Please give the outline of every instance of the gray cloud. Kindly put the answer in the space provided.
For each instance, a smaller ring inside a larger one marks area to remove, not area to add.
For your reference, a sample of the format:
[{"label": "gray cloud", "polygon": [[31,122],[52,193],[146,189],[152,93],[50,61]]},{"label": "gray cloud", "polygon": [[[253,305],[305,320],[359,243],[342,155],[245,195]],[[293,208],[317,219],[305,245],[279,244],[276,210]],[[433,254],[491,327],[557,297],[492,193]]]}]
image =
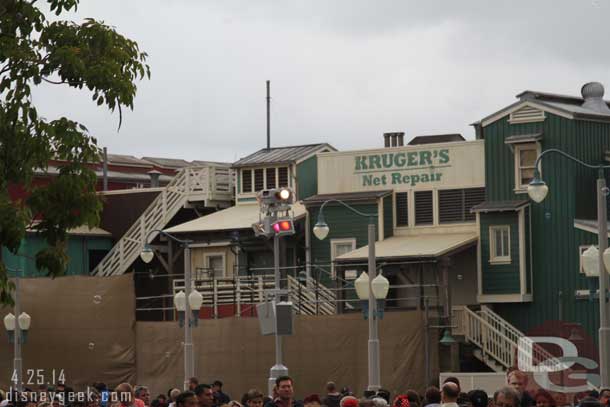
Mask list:
[{"label": "gray cloud", "polygon": [[117,153],[231,161],[265,145],[265,79],[272,80],[272,144],[283,145],[326,141],[342,149],[381,146],[383,131],[405,131],[409,137],[440,132],[460,132],[471,138],[472,132],[468,124],[512,102],[515,94],[528,88],[576,95],[584,82],[597,79],[610,87],[609,60],[605,39],[610,37],[610,27],[606,22],[610,9],[609,0],[579,1],[464,1],[314,0],[304,1],[98,0],[84,0],[74,20],[91,16],[105,21],[136,41],[149,53],[153,79],[140,83],[134,111],[126,113],[122,130],[117,134],[118,117],[95,107],[86,93],[46,86],[36,91],[35,100],[47,116],[69,115],[85,123],[104,146]]}]

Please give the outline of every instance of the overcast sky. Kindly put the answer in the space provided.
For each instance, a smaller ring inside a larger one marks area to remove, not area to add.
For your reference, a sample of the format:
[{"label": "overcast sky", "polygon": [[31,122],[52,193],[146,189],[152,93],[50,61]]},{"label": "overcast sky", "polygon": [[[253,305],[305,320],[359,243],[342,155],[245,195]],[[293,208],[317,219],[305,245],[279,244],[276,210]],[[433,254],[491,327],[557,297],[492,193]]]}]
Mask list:
[{"label": "overcast sky", "polygon": [[469,124],[513,102],[516,94],[526,89],[579,95],[581,85],[588,81],[600,81],[610,90],[610,0],[514,0],[510,1],[372,0],[81,0],[79,11],[66,17],[80,22],[85,16],[103,20],[136,42],[149,54],[152,80],[140,82],[134,111],[124,112],[122,129],[117,133],[118,114],[111,114],[92,103],[88,93],[47,85],[36,91],[34,100],[48,119],[64,115],[84,123],[111,153],[231,162],[265,146],[265,80],[271,80],[272,99],[271,146],[327,142],[342,150],[383,146],[382,132],[405,131],[407,141],[418,135],[457,132],[468,138],[475,137]]}]

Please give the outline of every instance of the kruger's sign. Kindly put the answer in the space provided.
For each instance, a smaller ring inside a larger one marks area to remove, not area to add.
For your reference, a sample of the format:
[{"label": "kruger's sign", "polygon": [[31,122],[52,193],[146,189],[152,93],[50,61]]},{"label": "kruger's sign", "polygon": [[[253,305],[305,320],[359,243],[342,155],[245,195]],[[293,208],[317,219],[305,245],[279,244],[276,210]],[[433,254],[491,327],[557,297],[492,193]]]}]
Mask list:
[{"label": "kruger's sign", "polygon": [[450,143],[348,152],[320,153],[318,160],[318,179],[319,193],[349,192],[375,189],[380,190],[392,189],[397,190],[457,187],[456,188],[484,186],[484,145],[482,141]]},{"label": "kruger's sign", "polygon": [[426,150],[354,156],[355,164],[354,173],[360,175],[363,187],[374,185],[396,185],[403,184],[413,186],[419,183],[427,183],[440,181],[443,174],[438,169],[450,167],[450,153],[449,149],[436,149],[432,150]]}]

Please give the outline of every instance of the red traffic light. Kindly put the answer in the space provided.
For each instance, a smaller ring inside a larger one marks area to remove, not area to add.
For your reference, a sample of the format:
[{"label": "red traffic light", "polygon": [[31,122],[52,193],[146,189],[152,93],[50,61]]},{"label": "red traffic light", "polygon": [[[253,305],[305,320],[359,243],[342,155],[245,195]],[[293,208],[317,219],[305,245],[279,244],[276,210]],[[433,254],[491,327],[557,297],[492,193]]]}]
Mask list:
[{"label": "red traffic light", "polygon": [[293,234],[294,232],[294,227],[293,223],[291,219],[282,219],[277,221],[271,226],[276,234]]}]

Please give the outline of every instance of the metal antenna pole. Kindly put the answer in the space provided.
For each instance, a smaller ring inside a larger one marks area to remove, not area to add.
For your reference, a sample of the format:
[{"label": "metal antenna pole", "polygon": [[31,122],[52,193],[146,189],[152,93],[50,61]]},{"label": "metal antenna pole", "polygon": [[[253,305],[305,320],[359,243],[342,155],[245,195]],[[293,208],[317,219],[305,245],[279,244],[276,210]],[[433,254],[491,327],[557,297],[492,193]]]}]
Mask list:
[{"label": "metal antenna pole", "polygon": [[267,93],[266,102],[267,126],[267,147],[268,151],[271,148],[270,143],[271,143],[270,138],[270,103],[271,99],[270,94],[270,82],[268,79],[266,82],[266,89]]}]

